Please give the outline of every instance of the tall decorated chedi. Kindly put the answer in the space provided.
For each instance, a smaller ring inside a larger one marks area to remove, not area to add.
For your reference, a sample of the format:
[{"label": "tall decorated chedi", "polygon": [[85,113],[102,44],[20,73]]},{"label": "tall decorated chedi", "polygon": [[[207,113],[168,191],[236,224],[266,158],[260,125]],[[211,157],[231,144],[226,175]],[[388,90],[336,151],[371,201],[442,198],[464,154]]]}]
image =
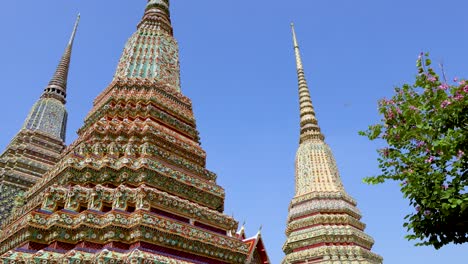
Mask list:
[{"label": "tall decorated chedi", "polygon": [[372,238],[364,233],[365,225],[360,221],[361,215],[356,206],[355,200],[347,194],[342,184],[333,154],[330,148],[325,142],[316,118],[305,76],[295,31],[292,24],[294,46],[296,58],[299,87],[300,117],[300,143],[296,158],[296,185],[295,196],[290,205],[286,232],[287,240],[282,248],[286,255],[282,263],[289,264],[318,263],[323,264],[356,263],[382,264],[382,258],[370,251],[374,242]]},{"label": "tall decorated chedi", "polygon": [[190,100],[181,93],[178,48],[170,21],[169,0],[149,0],[142,19],[133,35],[126,44],[113,81],[97,98],[81,129],[77,140],[65,150],[62,158],[38,183],[25,194],[23,206],[17,208],[0,235],[0,259],[5,263],[206,263],[269,263],[260,235],[247,240],[242,232],[236,233],[238,222],[223,213],[225,192],[216,182],[216,175],[205,168],[206,155],[201,147]]},{"label": "tall decorated chedi", "polygon": [[67,80],[73,44],[75,35],[79,21],[79,16],[78,17],[72,35],[58,66],[52,78],[40,98],[33,106],[23,126],[19,132],[12,140],[4,152],[0,157],[0,227],[10,214],[15,202],[16,198],[29,188],[42,177],[42,175],[57,163],[63,150],[65,149],[65,137],[67,121],[67,112],[65,107],[67,88]]}]

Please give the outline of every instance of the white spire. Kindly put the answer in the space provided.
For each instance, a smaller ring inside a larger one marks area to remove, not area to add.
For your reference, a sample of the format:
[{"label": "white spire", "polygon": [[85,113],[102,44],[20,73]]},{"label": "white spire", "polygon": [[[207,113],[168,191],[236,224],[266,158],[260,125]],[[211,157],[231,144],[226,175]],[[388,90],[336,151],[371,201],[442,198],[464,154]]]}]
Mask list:
[{"label": "white spire", "polygon": [[78,13],[76,21],[74,27],[73,31],[68,44],[69,46],[72,45],[77,31],[80,20],[80,13]]}]

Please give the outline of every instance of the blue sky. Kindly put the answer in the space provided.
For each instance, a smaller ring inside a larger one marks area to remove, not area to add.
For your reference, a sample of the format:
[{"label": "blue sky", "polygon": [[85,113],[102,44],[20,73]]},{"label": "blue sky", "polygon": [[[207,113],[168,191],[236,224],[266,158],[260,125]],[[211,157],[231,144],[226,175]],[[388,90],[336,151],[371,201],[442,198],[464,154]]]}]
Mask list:
[{"label": "blue sky", "polygon": [[[434,62],[444,62],[448,77],[462,76],[467,73],[468,39],[467,1],[445,0],[341,1],[218,0],[180,1],[172,0],[172,16],[175,33],[180,45],[183,93],[192,99],[203,146],[208,154],[208,168],[218,173],[218,183],[226,189],[226,214],[232,214],[241,222],[246,221],[249,235],[254,235],[261,225],[268,252],[273,263],[281,263],[288,204],[294,193],[294,159],[298,144],[299,126],[297,84],[289,24],[295,22],[309,84],[320,125],[335,155],[346,190],[356,198],[369,234],[376,240],[374,251],[382,255],[387,263],[453,263],[468,258],[468,245],[446,247],[438,251],[427,247],[417,247],[404,239],[403,217],[412,210],[402,196],[396,183],[367,187],[361,178],[378,173],[375,149],[379,146],[357,135],[358,131],[377,121],[377,99],[392,95],[393,87],[412,80],[415,74],[415,61],[420,51],[429,51]],[[77,13],[81,12],[82,18],[75,44],[69,81],[68,111],[69,115],[67,142],[72,143],[94,99],[110,82],[126,40],[133,33],[147,1],[74,0],[20,1],[4,1],[0,10],[0,64],[2,124],[0,128],[0,149],[4,148],[21,126],[31,106],[37,99],[50,78],[65,47]]]}]

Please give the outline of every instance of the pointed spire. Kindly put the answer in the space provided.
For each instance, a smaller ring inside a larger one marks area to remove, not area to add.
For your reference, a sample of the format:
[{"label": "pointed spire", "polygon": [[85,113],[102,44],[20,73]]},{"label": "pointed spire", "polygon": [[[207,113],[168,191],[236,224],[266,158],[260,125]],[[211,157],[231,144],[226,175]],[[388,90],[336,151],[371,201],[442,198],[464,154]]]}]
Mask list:
[{"label": "pointed spire", "polygon": [[80,14],[78,14],[70,39],[63,55],[52,78],[47,86],[44,91],[42,98],[53,98],[57,99],[63,103],[65,103],[66,96],[67,82],[70,63],[73,44],[78,27],[80,19]]},{"label": "pointed spire", "polygon": [[236,233],[237,236],[242,239],[245,239],[245,225],[246,225],[245,221],[244,221],[241,227]]},{"label": "pointed spire", "polygon": [[263,226],[262,224],[259,228],[259,229],[256,235],[257,238],[261,236],[262,231],[263,227]]},{"label": "pointed spire", "polygon": [[302,60],[301,58],[300,51],[298,43],[296,34],[295,29],[294,23],[291,23],[292,32],[293,36],[293,41],[295,53],[296,59],[297,68],[299,71],[299,69],[303,70]]},{"label": "pointed spire", "polygon": [[316,139],[323,140],[324,138],[317,121],[315,111],[311,99],[309,88],[305,77],[300,50],[298,43],[294,25],[292,22],[291,25],[296,60],[299,88],[300,114],[300,125],[301,129],[300,136],[300,143],[304,142],[311,139]]},{"label": "pointed spire", "polygon": [[80,19],[80,13],[78,13],[76,21],[74,27],[72,34],[68,43],[68,46],[72,47],[75,38],[79,23]]},{"label": "pointed spire", "polygon": [[169,0],[148,0],[148,1],[142,21],[139,23],[138,28],[142,27],[150,27],[155,26],[162,30],[166,31],[171,35],[173,35],[173,31],[170,18],[170,14],[169,7],[170,5]]}]

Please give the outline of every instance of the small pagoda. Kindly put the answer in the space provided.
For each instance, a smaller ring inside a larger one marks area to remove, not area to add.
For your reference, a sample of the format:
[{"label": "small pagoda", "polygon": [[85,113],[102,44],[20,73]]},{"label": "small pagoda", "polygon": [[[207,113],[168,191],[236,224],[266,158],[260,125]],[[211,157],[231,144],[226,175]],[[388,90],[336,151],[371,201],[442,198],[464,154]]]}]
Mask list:
[{"label": "small pagoda", "polygon": [[309,89],[306,80],[294,26],[292,25],[294,47],[296,58],[299,89],[300,117],[300,142],[296,157],[296,186],[295,195],[290,204],[286,231],[287,239],[282,249],[286,255],[282,263],[287,264],[346,264],[350,263],[363,264],[382,264],[382,258],[371,251],[374,242],[372,238],[364,232],[365,224],[360,221],[361,217],[356,201],[346,193],[341,180],[333,154],[329,146],[324,141],[325,137],[321,132],[312,103]]},{"label": "small pagoda", "polygon": [[51,169],[59,160],[61,154],[65,147],[65,139],[67,120],[67,111],[65,107],[67,91],[67,81],[73,44],[80,17],[78,15],[73,32],[63,55],[53,76],[39,100],[35,103],[21,129],[18,133],[11,141],[4,152],[0,156],[0,227],[10,214],[17,199],[21,199],[22,194],[27,190],[42,177],[44,173]]},{"label": "small pagoda", "polygon": [[18,207],[8,220],[0,237],[0,259],[5,263],[196,263],[214,264],[233,263],[270,263],[260,235],[248,239],[237,231],[239,222],[223,213],[224,208],[225,190],[216,183],[217,176],[206,168],[206,154],[201,146],[190,99],[181,94],[178,49],[170,19],[169,0],[148,0],[143,17],[125,47],[112,82],[95,100],[94,104],[78,134],[78,139],[67,148],[58,163],[35,185],[24,196],[24,204]]}]

